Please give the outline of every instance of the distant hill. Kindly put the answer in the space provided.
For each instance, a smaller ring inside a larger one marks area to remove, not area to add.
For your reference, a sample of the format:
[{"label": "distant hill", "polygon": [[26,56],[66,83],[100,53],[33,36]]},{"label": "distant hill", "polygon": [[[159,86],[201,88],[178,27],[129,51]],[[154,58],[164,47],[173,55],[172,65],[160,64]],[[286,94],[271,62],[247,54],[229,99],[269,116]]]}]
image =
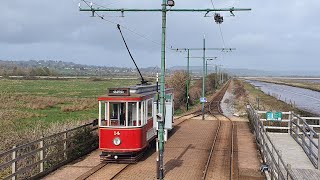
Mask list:
[{"label": "distant hill", "polygon": [[[51,60],[40,60],[18,61],[12,61],[0,60],[0,76],[7,75],[21,75],[25,76],[30,75],[30,72],[37,72],[43,69],[47,70],[48,69],[52,72],[47,75],[77,76],[134,76],[138,77],[139,75],[136,68],[116,67],[98,66],[92,65],[87,65],[77,64],[72,62],[68,62]],[[161,72],[160,67],[148,67],[146,68],[140,68],[141,73],[145,76],[154,76],[155,78],[157,72]]]},{"label": "distant hill", "polygon": [[[226,72],[235,76],[282,76],[302,76],[315,77],[319,77],[320,75],[320,71],[285,71],[287,70],[281,71],[268,71],[251,69],[237,68],[222,68],[222,71]],[[190,70],[193,73],[200,75],[202,74],[203,68],[202,66],[192,66],[191,65]],[[185,70],[188,68],[185,66],[175,66],[170,68],[171,71],[180,70]],[[210,66],[209,68],[208,66],[208,73],[212,73],[216,71],[215,70],[214,67]]]},{"label": "distant hill", "polygon": [[[16,61],[0,60],[0,76],[11,75],[19,75],[23,76],[34,75],[48,75],[75,76],[128,76],[139,77],[138,71],[134,68],[128,67],[112,67],[91,65],[87,65],[77,64],[72,62],[68,62],[53,60],[38,60],[20,61]],[[231,68],[222,68],[222,71],[226,72],[235,76],[310,76],[308,77],[320,76],[320,71],[267,71],[251,69]],[[156,73],[160,73],[161,71],[160,67],[147,67],[145,68],[140,68],[141,73],[145,76],[155,77]],[[202,76],[203,70],[202,66],[190,66],[190,70],[194,76]],[[170,74],[175,71],[180,70],[185,70],[188,68],[185,66],[174,66],[166,69],[166,73]],[[211,66],[208,66],[208,73],[215,73],[215,68]]]}]

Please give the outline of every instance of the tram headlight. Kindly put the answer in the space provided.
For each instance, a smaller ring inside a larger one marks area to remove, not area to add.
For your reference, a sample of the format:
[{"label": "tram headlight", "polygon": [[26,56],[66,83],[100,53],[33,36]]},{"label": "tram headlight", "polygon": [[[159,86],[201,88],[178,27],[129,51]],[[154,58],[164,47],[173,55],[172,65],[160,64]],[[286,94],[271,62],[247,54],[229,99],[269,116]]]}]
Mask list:
[{"label": "tram headlight", "polygon": [[118,137],[114,138],[113,141],[114,145],[119,146],[121,143],[121,139]]}]

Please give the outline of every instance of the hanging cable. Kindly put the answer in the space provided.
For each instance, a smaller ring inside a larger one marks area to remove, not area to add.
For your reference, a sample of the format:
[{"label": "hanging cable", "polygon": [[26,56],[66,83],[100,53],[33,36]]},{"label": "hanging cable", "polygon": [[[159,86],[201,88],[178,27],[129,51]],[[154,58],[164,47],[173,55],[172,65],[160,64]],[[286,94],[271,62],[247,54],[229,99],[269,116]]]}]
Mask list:
[{"label": "hanging cable", "polygon": [[[220,34],[223,45],[223,49],[224,48],[226,47],[224,37],[222,32],[221,23],[218,23],[219,27]],[[214,10],[215,8],[213,1],[214,0],[210,0],[213,8]],[[215,12],[216,14],[216,11]]]},{"label": "hanging cable", "polygon": [[125,40],[121,30],[120,24],[117,24],[117,28],[118,28],[124,43],[129,54],[131,58],[134,63],[135,66],[138,71],[139,75],[140,73],[141,80],[141,84],[143,85],[147,84],[148,81],[144,80],[144,79],[134,59],[131,53]]},{"label": "hanging cable", "polygon": [[[87,1],[85,0],[81,0],[88,3],[91,3],[99,7],[108,9],[108,7],[102,5],[92,2]],[[107,4],[108,5],[114,4],[117,2],[115,2]]]},{"label": "hanging cable", "polygon": [[[147,40],[157,45],[161,46],[161,43],[153,40],[137,32],[136,32],[125,26],[121,25],[122,28],[130,32],[135,35]],[[92,11],[94,15],[95,15],[100,18],[100,19],[112,24],[116,25],[119,24],[115,22],[107,19],[106,18],[95,11]],[[84,0],[80,0],[83,1],[89,8],[93,8],[92,7],[89,3],[89,1]],[[106,8],[106,7],[99,5],[95,4],[97,3],[91,3],[105,8]],[[170,47],[166,46],[166,49],[170,49]]]}]

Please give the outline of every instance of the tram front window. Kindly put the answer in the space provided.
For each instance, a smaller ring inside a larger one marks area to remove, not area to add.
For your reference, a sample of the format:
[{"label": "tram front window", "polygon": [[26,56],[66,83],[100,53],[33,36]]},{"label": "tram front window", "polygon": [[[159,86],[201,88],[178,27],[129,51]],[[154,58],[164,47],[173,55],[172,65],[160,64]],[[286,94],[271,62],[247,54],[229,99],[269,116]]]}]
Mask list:
[{"label": "tram front window", "polygon": [[126,115],[126,103],[110,103],[110,110],[109,108],[110,116],[110,126],[125,126],[126,118],[125,113]]}]

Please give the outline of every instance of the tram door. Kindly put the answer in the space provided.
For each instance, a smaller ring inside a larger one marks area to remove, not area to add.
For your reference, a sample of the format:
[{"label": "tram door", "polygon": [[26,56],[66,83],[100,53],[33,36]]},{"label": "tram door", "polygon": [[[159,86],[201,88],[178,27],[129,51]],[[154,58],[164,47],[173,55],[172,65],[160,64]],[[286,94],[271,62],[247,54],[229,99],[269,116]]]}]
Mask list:
[{"label": "tram door", "polygon": [[110,114],[111,126],[125,126],[126,118],[126,103],[110,103]]}]

